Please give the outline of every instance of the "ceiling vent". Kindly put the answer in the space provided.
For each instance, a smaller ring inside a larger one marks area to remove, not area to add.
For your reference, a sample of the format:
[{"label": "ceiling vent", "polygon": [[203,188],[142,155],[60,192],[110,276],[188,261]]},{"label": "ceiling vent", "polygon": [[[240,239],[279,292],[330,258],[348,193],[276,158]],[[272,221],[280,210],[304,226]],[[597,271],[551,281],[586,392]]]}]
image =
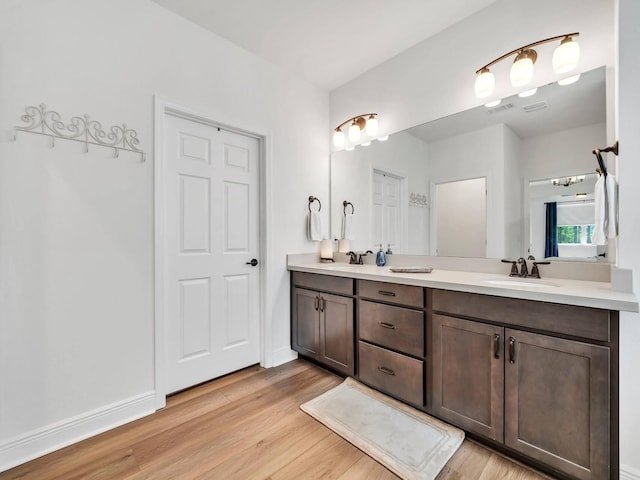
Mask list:
[{"label": "ceiling vent", "polygon": [[494,108],[485,110],[487,113],[491,115],[509,110],[513,108],[515,108],[514,107],[513,103],[505,103],[507,104],[500,105]]},{"label": "ceiling vent", "polygon": [[526,113],[542,110],[547,108],[549,104],[545,101],[541,101],[539,102],[523,106],[522,108]]}]

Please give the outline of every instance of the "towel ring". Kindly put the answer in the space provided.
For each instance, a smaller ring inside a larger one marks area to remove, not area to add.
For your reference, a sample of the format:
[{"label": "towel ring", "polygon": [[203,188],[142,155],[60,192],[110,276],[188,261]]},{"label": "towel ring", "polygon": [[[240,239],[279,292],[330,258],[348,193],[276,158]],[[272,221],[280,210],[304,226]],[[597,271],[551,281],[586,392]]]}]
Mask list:
[{"label": "towel ring", "polygon": [[319,199],[319,198],[316,197],[311,195],[308,199],[308,208],[310,213],[311,211],[311,204],[316,201],[317,201],[319,205],[318,212],[322,211],[321,210],[321,203]]},{"label": "towel ring", "polygon": [[343,213],[346,217],[347,213],[347,206],[351,206],[352,212],[351,210],[351,214],[354,214],[355,210],[353,205],[352,203],[345,200],[343,202]]}]

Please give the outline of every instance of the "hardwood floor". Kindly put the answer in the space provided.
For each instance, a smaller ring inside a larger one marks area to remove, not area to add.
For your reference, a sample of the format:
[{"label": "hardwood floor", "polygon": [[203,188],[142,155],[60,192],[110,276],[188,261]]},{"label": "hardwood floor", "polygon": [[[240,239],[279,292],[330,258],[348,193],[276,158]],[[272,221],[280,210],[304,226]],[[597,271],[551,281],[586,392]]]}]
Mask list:
[{"label": "hardwood floor", "polygon": [[[295,479],[384,480],[398,477],[300,410],[298,406],[340,383],[342,379],[302,360],[297,360],[269,370],[254,366],[177,394],[168,399],[166,408],[154,414],[37,459],[0,474],[1,480],[154,479]],[[440,474],[436,480],[537,480],[545,478],[469,440],[465,441]]]}]

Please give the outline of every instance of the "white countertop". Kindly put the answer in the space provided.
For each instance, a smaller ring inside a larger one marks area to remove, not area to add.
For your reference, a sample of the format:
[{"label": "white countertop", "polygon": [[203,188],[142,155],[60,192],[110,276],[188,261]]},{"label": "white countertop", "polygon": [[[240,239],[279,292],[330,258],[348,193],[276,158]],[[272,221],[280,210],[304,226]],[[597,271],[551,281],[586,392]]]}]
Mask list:
[{"label": "white countertop", "polygon": [[288,265],[288,270],[402,284],[506,297],[621,311],[639,312],[638,301],[633,293],[613,291],[610,283],[553,278],[549,279],[520,278],[497,274],[443,270],[434,269],[430,274],[414,273],[392,273],[388,266],[380,267],[373,265],[352,265],[344,263],[302,263]]}]

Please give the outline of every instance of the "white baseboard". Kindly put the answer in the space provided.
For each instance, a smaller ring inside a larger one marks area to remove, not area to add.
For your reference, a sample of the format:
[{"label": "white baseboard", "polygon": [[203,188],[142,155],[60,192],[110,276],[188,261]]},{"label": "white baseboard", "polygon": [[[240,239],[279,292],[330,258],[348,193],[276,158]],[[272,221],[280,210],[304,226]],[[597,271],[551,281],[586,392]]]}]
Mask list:
[{"label": "white baseboard", "polygon": [[640,470],[634,468],[628,465],[620,465],[620,474],[619,476],[620,480],[640,480]]},{"label": "white baseboard", "polygon": [[27,433],[4,442],[0,444],[0,472],[4,471],[41,456],[150,414],[155,411],[155,392],[152,391],[67,419]]},{"label": "white baseboard", "polygon": [[289,362],[298,358],[298,354],[294,351],[288,346],[273,350],[271,357],[271,365],[268,367],[275,367],[283,364]]}]

